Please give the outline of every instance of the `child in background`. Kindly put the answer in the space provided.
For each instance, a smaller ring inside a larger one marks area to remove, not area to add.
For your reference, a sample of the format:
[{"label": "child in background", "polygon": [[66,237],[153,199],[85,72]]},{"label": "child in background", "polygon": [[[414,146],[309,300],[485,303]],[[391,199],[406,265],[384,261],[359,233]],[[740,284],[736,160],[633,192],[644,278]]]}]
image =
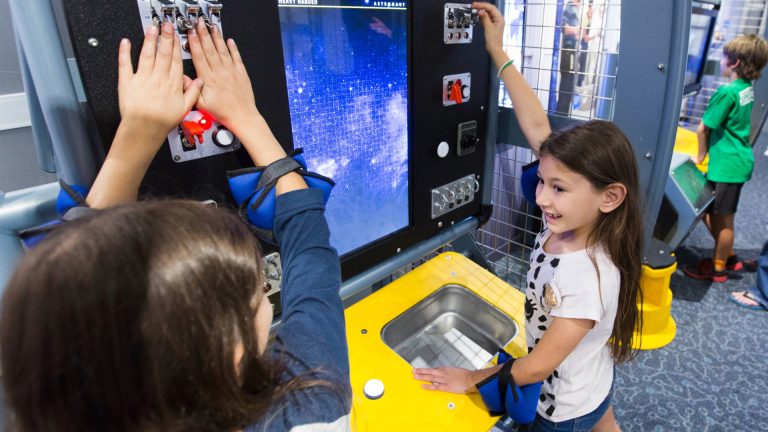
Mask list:
[{"label": "child in background", "polygon": [[738,271],[744,269],[755,271],[756,261],[740,261],[734,250],[734,220],[742,187],[751,177],[754,165],[753,149],[750,145],[750,120],[754,97],[752,82],[760,77],[760,72],[768,62],[768,43],[757,35],[742,35],[724,45],[721,66],[721,73],[730,79],[730,83],[719,88],[712,96],[697,131],[699,152],[694,162],[701,163],[709,152],[707,179],[715,188],[715,200],[705,216],[705,223],[716,242],[712,258],[700,261],[697,265],[684,267],[683,272],[690,277],[717,282],[725,282],[729,279],[727,271]]},{"label": "child in background", "polygon": [[308,189],[302,177],[294,172],[278,178],[274,232],[281,246],[283,269],[282,290],[283,316],[272,343],[267,343],[273,314],[267,298],[259,245],[247,226],[233,213],[191,201],[134,203],[144,173],[171,129],[177,125],[194,104],[210,113],[236,134],[257,165],[265,166],[286,156],[255,106],[250,82],[234,41],[225,42],[218,30],[210,35],[202,19],[188,37],[198,81],[183,77],[180,46],[171,23],[148,29],[135,74],[130,60],[130,44],[126,39],[120,45],[118,90],[122,120],[113,143],[86,201],[94,211],[56,229],[24,258],[5,290],[0,318],[0,343],[3,387],[13,431],[132,431],[181,430],[217,431],[254,430],[285,431],[297,429],[347,430],[350,407],[349,371],[342,303],[339,296],[340,274],[338,255],[330,245],[321,190]]},{"label": "child in background", "polygon": [[[546,227],[536,238],[527,279],[525,312],[528,355],[515,361],[510,371],[517,386],[543,381],[536,418],[532,426],[533,431],[570,430],[618,431],[611,403],[614,365],[633,358],[632,342],[634,330],[640,318],[637,306],[641,268],[643,225],[639,201],[638,168],[631,145],[625,135],[610,122],[591,121],[552,136],[541,145],[536,200],[544,215]],[[414,370],[414,378],[429,382],[424,389],[461,393],[474,390],[476,385],[499,371],[500,366],[473,371],[450,367]]]}]

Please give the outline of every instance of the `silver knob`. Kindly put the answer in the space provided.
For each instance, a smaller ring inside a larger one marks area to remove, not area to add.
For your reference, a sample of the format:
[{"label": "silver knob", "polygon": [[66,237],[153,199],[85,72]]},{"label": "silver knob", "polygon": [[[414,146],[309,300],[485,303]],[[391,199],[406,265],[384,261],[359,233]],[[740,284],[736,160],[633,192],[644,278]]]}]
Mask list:
[{"label": "silver knob", "polygon": [[213,140],[216,145],[223,147],[228,147],[234,143],[234,136],[231,131],[222,126],[217,128],[213,135]]}]

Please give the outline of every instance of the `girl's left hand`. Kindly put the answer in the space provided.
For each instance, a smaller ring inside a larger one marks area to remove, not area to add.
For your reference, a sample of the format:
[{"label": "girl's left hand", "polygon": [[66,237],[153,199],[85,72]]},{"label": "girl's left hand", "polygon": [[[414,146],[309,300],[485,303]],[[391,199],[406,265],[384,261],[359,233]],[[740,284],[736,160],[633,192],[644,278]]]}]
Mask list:
[{"label": "girl's left hand", "polygon": [[170,23],[163,23],[161,35],[156,26],[151,26],[147,29],[137,68],[135,73],[130,55],[131,47],[130,40],[124,39],[120,45],[118,63],[118,88],[120,113],[122,118],[121,123],[132,124],[135,133],[144,141],[151,140],[145,143],[157,151],[171,129],[180,123],[184,117],[192,108],[198,99],[202,85],[202,80],[184,81],[180,44],[173,27]]},{"label": "girl's left hand", "polygon": [[473,371],[456,367],[442,367],[438,368],[417,368],[413,369],[414,379],[429,382],[429,384],[422,384],[422,389],[442,391],[452,393],[462,394],[470,392],[474,390],[475,382]]}]

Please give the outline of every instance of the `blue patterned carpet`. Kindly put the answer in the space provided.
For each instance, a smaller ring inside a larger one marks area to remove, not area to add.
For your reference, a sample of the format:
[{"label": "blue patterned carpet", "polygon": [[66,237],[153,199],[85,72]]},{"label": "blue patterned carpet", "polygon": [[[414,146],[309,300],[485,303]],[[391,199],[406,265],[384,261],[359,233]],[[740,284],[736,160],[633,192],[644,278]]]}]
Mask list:
[{"label": "blue patterned carpet", "polygon": [[[742,273],[731,277],[727,283],[713,284],[686,278],[680,269],[686,264],[710,255],[714,244],[707,230],[700,223],[677,252],[679,268],[672,278],[671,285],[673,295],[672,314],[677,324],[677,336],[668,346],[652,351],[643,351],[634,362],[618,367],[614,404],[618,419],[623,431],[768,431],[768,311],[754,311],[739,307],[727,299],[728,293],[754,286],[755,273]],[[768,144],[768,134],[763,133],[755,146],[756,168],[752,180],[744,186],[736,219],[736,252],[743,258],[756,258],[768,234],[768,158],[762,154]]]}]

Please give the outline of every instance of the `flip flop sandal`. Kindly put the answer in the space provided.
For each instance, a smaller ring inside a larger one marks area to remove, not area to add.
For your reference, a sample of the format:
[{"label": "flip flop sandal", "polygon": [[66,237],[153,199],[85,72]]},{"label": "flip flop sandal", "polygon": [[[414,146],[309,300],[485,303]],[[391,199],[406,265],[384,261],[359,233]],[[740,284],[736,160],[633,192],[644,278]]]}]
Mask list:
[{"label": "flip flop sandal", "polygon": [[752,305],[743,303],[733,295],[737,292],[733,292],[729,294],[728,299],[739,306],[749,309],[754,310],[766,310],[761,304],[757,302],[754,298],[748,291],[744,291],[742,296],[757,303],[756,305]]}]

